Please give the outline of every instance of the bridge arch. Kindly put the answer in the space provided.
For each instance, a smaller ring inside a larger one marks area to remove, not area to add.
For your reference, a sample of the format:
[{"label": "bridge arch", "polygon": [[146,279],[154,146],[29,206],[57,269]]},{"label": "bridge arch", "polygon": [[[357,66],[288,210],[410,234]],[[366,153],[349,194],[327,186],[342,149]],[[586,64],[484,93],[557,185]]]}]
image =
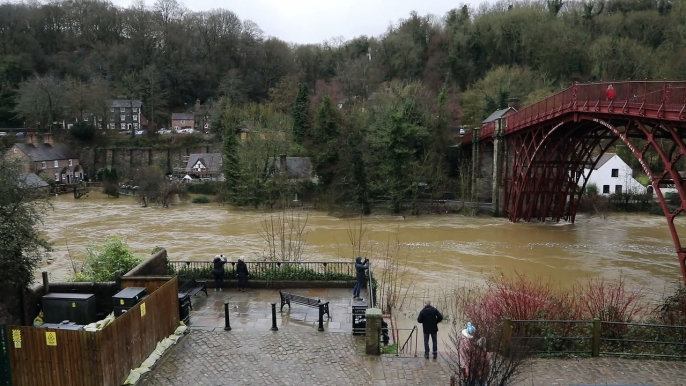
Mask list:
[{"label": "bridge arch", "polygon": [[[674,222],[679,213],[686,212],[686,180],[678,171],[677,162],[686,157],[686,147],[683,137],[686,133],[676,129],[682,126],[656,118],[626,117],[621,118],[585,112],[570,114],[531,128],[511,137],[508,144],[512,154],[512,167],[505,191],[504,211],[512,221],[538,219],[542,221],[551,218],[556,221],[565,220],[574,221],[578,202],[582,195],[589,177],[600,157],[593,159],[595,151],[602,155],[618,141],[622,142],[638,160],[650,180],[653,192],[657,197],[666,219],[678,256],[682,276],[686,282],[686,253]],[[671,208],[659,187],[664,184],[673,184],[680,198],[679,207]],[[645,158],[650,151],[657,155],[664,166],[661,170],[654,170]],[[644,141],[640,148],[636,139]],[[582,174],[588,168],[588,175]],[[579,183],[583,175],[583,183]]]}]

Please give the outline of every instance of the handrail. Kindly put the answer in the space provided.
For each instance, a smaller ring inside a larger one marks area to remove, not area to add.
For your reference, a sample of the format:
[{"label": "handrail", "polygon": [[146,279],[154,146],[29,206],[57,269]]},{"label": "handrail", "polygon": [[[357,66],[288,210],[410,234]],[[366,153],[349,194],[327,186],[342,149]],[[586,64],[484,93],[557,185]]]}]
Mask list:
[{"label": "handrail", "polygon": [[[518,111],[504,118],[507,134],[529,126],[567,113],[579,111],[588,111],[587,106],[595,105],[594,112],[635,116],[645,116],[647,112],[656,118],[666,118],[676,120],[686,120],[686,80],[670,80],[650,81],[641,81],[576,83],[537,102],[523,107]],[[493,135],[496,122],[490,122],[481,126],[478,139],[486,139]],[[616,92],[616,97],[611,101],[606,101],[605,92],[609,85],[613,86]],[[474,131],[469,131],[462,139],[461,144],[468,144],[474,141]],[[613,109],[613,105],[622,106],[619,102],[623,102],[623,108]],[[671,113],[669,117],[665,117],[665,113]]]},{"label": "handrail", "polygon": [[[277,261],[245,261],[251,278],[259,280],[272,280],[275,274],[280,272],[284,274],[294,273],[294,271],[304,271],[311,276],[311,280],[348,280],[347,278],[353,279],[355,275],[355,267],[353,262],[345,261],[335,261],[331,262],[323,261],[307,261],[299,262]],[[212,278],[211,272],[213,267],[212,261],[204,260],[206,261],[168,261],[167,266],[170,274],[179,274],[183,277],[206,278]],[[233,261],[228,261],[226,268],[233,271],[237,262]]]},{"label": "handrail", "polygon": [[372,283],[373,285],[373,278],[371,266],[371,262],[367,262],[369,263],[368,276],[368,282],[367,284],[370,306],[369,308],[376,308],[375,302],[376,300],[376,291],[375,293]]},{"label": "handrail", "polygon": [[402,347],[402,348],[398,351],[403,353],[405,352],[405,348],[407,344],[411,339],[415,332],[415,331],[419,331],[418,330],[417,326],[413,326],[412,330],[411,330],[410,334],[406,340]]}]

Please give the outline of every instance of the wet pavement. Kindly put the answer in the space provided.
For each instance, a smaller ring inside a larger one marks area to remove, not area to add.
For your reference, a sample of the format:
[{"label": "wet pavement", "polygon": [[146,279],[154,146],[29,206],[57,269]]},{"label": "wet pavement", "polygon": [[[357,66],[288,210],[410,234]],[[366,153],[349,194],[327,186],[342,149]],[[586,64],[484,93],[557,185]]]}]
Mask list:
[{"label": "wet pavement", "polygon": [[[318,308],[292,303],[290,308],[286,304],[281,313],[280,298],[278,290],[261,289],[242,292],[226,288],[219,292],[209,289],[207,298],[203,293],[197,294],[192,301],[193,309],[190,320],[190,326],[194,329],[210,331],[223,331],[225,326],[225,319],[224,302],[229,302],[230,323],[232,330],[236,332],[261,330],[268,331],[272,325],[272,303],[276,303],[276,309],[277,325],[279,329],[295,329],[301,331],[317,331],[319,313]],[[323,324],[325,331],[331,332],[352,333],[352,289],[323,289],[303,289],[283,290],[290,293],[319,300],[329,303],[330,318],[324,314]],[[362,290],[361,297],[367,299],[366,291]]]},{"label": "wet pavement", "polygon": [[[347,385],[368,385],[379,386],[402,385],[449,385],[451,353],[440,351],[438,360],[426,360],[422,357],[389,355],[371,356],[364,355],[364,337],[351,335],[352,289],[298,289],[289,292],[330,302],[332,319],[324,322],[325,332],[317,332],[318,309],[294,304],[291,310],[286,306],[283,313],[279,312],[279,293],[275,290],[250,290],[246,294],[233,290],[218,292],[210,290],[208,298],[202,292],[194,297],[190,333],[168,352],[140,384],[150,386],[175,385]],[[685,362],[676,362],[611,358],[561,360],[541,359],[534,360],[522,368],[522,372],[512,386],[587,385],[629,385],[686,386]],[[229,301],[232,331],[224,331],[223,301]],[[277,325],[280,331],[271,331],[271,302],[277,303]]]}]

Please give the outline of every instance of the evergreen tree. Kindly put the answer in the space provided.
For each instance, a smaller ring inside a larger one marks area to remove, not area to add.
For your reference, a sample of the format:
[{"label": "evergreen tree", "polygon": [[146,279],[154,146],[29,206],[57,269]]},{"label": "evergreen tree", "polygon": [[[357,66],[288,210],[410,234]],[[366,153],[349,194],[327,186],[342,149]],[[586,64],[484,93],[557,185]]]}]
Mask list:
[{"label": "evergreen tree", "polygon": [[220,128],[223,136],[222,165],[225,181],[226,193],[227,195],[226,200],[231,203],[236,203],[237,199],[240,176],[240,164],[238,154],[240,144],[238,138],[238,122],[235,111],[228,100],[222,99],[220,103]]},{"label": "evergreen tree", "polygon": [[292,110],[293,124],[293,136],[296,143],[302,144],[310,133],[309,101],[309,93],[307,83],[301,83],[299,86],[299,90]]},{"label": "evergreen tree", "polygon": [[312,139],[312,148],[314,152],[314,164],[316,172],[320,179],[320,183],[326,190],[332,185],[334,178],[335,170],[338,163],[339,155],[338,147],[339,129],[339,116],[328,95],[323,98],[317,111],[316,122],[316,129]]}]

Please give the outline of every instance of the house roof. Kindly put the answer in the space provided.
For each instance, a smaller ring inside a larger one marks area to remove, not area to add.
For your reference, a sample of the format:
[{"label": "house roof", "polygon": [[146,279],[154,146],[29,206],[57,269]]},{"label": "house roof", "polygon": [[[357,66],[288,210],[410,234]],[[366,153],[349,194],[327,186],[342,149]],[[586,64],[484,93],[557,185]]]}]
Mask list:
[{"label": "house roof", "polygon": [[598,160],[595,167],[594,166],[594,170],[598,170],[599,169],[612,158],[617,154],[615,153],[604,153],[600,158],[599,160],[597,156],[593,158],[592,162],[594,162]]},{"label": "house roof", "polygon": [[17,182],[20,188],[42,188],[50,186],[37,175],[32,173],[27,174],[22,174],[17,176]]},{"label": "house roof", "polygon": [[111,100],[110,104],[112,108],[120,108],[133,107],[140,108],[142,104],[143,103],[139,100]]},{"label": "house roof", "polygon": [[207,172],[220,172],[222,167],[222,155],[219,153],[199,153],[195,154],[190,154],[186,169],[188,172],[200,160],[207,169]]},{"label": "house roof", "polygon": [[77,157],[64,145],[60,143],[56,143],[52,145],[42,143],[35,147],[31,144],[25,143],[17,143],[16,146],[33,161],[46,161],[70,159],[76,159]]},{"label": "house roof", "polygon": [[[294,178],[308,178],[312,176],[312,165],[311,161],[309,157],[286,157],[286,170],[289,177]],[[277,163],[276,167],[279,168],[279,164],[280,160],[278,157],[272,157],[270,160],[270,166],[276,161]]]},{"label": "house roof", "polygon": [[193,120],[194,118],[194,114],[190,113],[172,113],[171,118],[173,120]]},{"label": "house roof", "polygon": [[512,107],[509,107],[504,109],[498,110],[494,112],[483,121],[482,120],[482,124],[484,124],[489,123],[505,116],[508,112],[513,111],[511,112],[516,112],[517,110]]}]

